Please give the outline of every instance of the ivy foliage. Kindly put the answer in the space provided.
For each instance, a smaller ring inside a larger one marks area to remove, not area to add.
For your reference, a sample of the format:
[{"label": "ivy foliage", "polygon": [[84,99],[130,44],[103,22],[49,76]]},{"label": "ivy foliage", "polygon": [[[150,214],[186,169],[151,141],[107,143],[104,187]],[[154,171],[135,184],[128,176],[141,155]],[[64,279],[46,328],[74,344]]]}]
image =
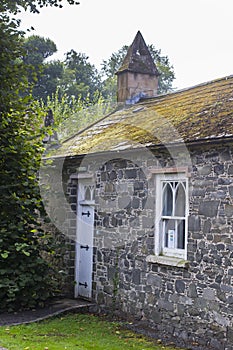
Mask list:
[{"label": "ivy foliage", "polygon": [[[18,30],[18,22],[11,17],[7,12],[1,12],[0,17],[0,142],[0,280],[0,310],[15,310],[35,307],[42,304],[53,294],[56,287],[56,276],[53,269],[43,257],[44,253],[53,254],[50,238],[43,231],[39,223],[39,213],[42,209],[37,176],[43,150],[42,140],[43,136],[43,115],[28,93],[27,70],[22,59],[23,34]],[[51,3],[54,1],[10,1],[2,0],[0,7],[12,12],[16,11],[17,5],[24,6],[35,3]]]}]

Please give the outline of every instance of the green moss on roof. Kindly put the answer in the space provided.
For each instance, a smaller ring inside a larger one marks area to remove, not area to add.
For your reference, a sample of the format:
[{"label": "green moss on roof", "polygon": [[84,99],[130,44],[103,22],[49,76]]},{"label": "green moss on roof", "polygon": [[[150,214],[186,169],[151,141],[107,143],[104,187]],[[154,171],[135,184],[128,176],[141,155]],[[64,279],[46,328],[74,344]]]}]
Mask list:
[{"label": "green moss on roof", "polygon": [[146,100],[131,107],[114,113],[98,122],[83,132],[64,142],[60,148],[56,150],[55,155],[78,155],[108,151],[119,151],[144,146],[148,147],[156,145],[157,146],[182,142],[189,143],[194,141],[219,139],[223,139],[233,135],[233,75],[225,78],[220,79],[185,90],[153,98]]}]

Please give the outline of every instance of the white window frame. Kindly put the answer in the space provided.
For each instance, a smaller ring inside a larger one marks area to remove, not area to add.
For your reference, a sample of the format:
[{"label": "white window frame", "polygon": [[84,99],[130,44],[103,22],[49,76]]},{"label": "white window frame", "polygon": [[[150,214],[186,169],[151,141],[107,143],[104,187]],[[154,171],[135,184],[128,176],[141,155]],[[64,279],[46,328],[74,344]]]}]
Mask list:
[{"label": "white window frame", "polygon": [[[167,172],[155,174],[156,205],[155,206],[155,255],[157,256],[172,257],[187,260],[187,247],[188,225],[189,206],[188,193],[188,178],[187,173],[182,171],[183,172]],[[163,198],[162,187],[164,182],[170,182],[174,181],[181,182],[185,183],[185,216],[181,217],[173,215],[169,216],[163,216],[162,211],[163,202]],[[171,248],[165,247],[165,234],[162,223],[162,219],[184,220],[185,226],[184,249],[175,248]]]}]

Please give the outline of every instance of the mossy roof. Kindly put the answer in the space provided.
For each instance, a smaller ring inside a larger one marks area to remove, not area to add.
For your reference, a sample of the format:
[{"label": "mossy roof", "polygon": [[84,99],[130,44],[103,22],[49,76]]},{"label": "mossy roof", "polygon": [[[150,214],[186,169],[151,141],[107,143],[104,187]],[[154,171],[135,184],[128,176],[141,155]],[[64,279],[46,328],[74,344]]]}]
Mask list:
[{"label": "mossy roof", "polygon": [[72,156],[111,151],[119,151],[147,147],[168,145],[183,142],[187,144],[199,141],[204,143],[215,140],[227,139],[233,137],[233,76],[229,76],[224,78],[216,80],[187,89],[145,100],[130,107],[124,108],[109,115],[92,125],[84,131],[77,134],[63,143],[55,152],[54,156]]}]

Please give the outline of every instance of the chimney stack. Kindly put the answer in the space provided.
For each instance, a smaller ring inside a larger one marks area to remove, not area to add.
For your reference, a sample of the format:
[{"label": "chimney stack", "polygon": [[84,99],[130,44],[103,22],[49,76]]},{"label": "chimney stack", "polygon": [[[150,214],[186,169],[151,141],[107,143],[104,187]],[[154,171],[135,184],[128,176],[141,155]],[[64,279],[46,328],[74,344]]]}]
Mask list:
[{"label": "chimney stack", "polygon": [[137,102],[141,97],[153,97],[157,95],[158,83],[158,79],[159,73],[150,53],[146,44],[139,30],[133,42],[129,48],[121,66],[116,73],[117,77],[117,102],[124,102],[129,104]]}]

